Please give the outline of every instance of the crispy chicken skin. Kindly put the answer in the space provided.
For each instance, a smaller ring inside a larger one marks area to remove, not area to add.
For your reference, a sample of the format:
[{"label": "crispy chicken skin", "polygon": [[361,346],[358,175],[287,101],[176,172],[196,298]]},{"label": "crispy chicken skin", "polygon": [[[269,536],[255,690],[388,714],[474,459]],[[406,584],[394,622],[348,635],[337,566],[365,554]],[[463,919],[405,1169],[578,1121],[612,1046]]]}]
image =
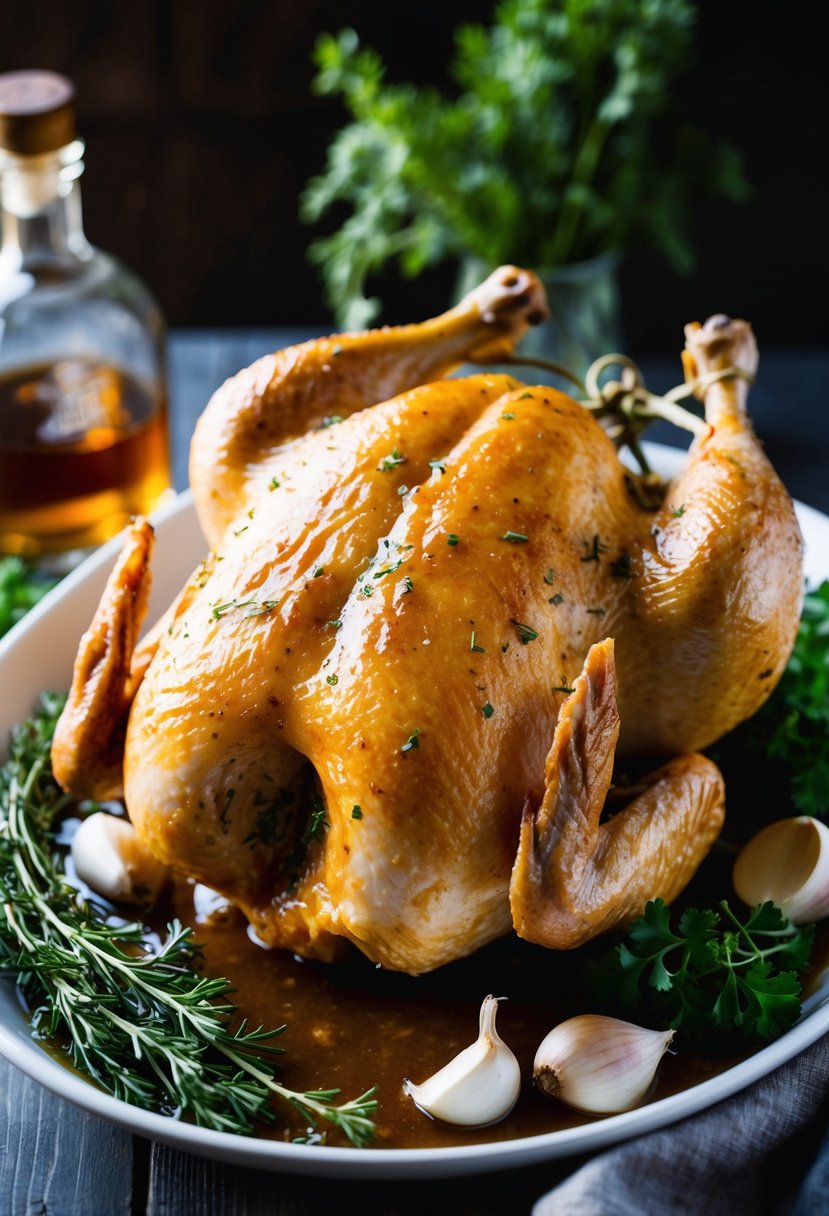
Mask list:
[{"label": "crispy chicken skin", "polygon": [[[709,432],[692,446],[687,466],[656,513],[640,506],[609,438],[587,410],[562,393],[491,373],[441,380],[459,361],[502,357],[547,308],[536,276],[504,266],[454,310],[424,324],[320,340],[261,360],[219,389],[198,426],[191,452],[191,476],[199,516],[213,550],[134,663],[122,644],[91,691],[88,651],[140,593],[117,569],[84,643],[54,752],[59,780],[79,794],[96,778],[96,748],[110,788],[119,735],[126,728],[122,773],[129,815],[152,852],[238,902],[263,941],[313,958],[334,959],[347,940],[385,967],[418,973],[465,955],[509,929],[556,949],[574,946],[637,915],[650,896],[674,897],[691,875],[722,825],[723,789],[717,769],[696,753],[757,709],[776,685],[794,641],[801,594],[801,542],[791,502],[761,450],[746,414],[746,382],[732,377],[710,385],[703,396]],[[749,325],[719,317],[687,329],[687,377],[736,366],[752,374],[758,357]],[[619,752],[668,758],[631,805],[605,825],[598,823],[618,741]],[[141,547],[141,525],[127,544]]]}]

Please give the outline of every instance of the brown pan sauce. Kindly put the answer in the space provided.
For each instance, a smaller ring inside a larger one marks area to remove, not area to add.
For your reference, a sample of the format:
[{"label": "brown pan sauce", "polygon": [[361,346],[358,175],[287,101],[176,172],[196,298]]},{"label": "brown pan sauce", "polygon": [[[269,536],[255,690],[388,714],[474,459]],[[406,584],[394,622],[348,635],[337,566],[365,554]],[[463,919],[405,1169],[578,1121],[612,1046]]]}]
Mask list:
[{"label": "brown pan sauce", "polygon": [[[532,1065],[539,1043],[554,1026],[570,1016],[599,1011],[586,1008],[575,979],[584,951],[554,952],[531,945],[511,934],[467,958],[419,978],[378,969],[355,950],[349,962],[326,964],[304,961],[284,951],[264,948],[249,935],[244,915],[221,901],[214,915],[197,917],[194,907],[195,882],[177,875],[147,923],[162,936],[167,922],[175,917],[191,927],[201,948],[201,972],[212,977],[225,977],[233,984],[232,1002],[251,1027],[286,1027],[274,1041],[285,1050],[277,1059],[279,1081],[298,1092],[339,1087],[342,1102],[377,1086],[376,1145],[380,1148],[430,1148],[503,1142],[590,1124],[603,1118],[578,1112],[538,1094],[532,1087]],[[477,1037],[479,1006],[488,993],[506,998],[499,1006],[496,1026],[521,1065],[522,1089],[516,1107],[505,1120],[485,1128],[459,1128],[429,1118],[403,1093],[403,1079],[423,1082]],[[649,1101],[657,1101],[721,1074],[753,1053],[709,1057],[682,1049],[663,1056]],[[714,906],[729,887],[732,847],[712,853],[681,899],[685,906]],[[322,1122],[312,1129],[284,1101],[274,1100],[274,1121],[257,1127],[260,1137],[282,1141],[323,1133],[327,1144],[349,1144],[340,1131]],[[804,997],[817,988],[829,963],[829,924],[819,926],[811,965],[804,978]],[[57,843],[68,847],[79,820],[66,819]],[[52,1043],[52,1056],[71,1069],[63,1045]],[[67,875],[81,887],[70,860],[67,856]]]},{"label": "brown pan sauce", "polygon": [[[209,923],[194,924],[191,883],[178,879],[171,894],[169,912],[195,927],[195,938],[202,944],[204,972],[229,977],[236,991],[232,999],[251,1025],[287,1026],[277,1041],[286,1051],[280,1062],[280,1080],[295,1090],[340,1087],[343,1099],[359,1096],[372,1085],[378,1086],[377,1147],[424,1148],[496,1142],[541,1134],[594,1122],[597,1117],[579,1113],[539,1095],[532,1088],[532,1066],[537,1046],[557,1022],[587,1009],[572,1006],[566,997],[577,957],[549,952],[508,936],[468,958],[420,978],[379,970],[355,951],[353,961],[340,964],[318,964],[300,960],[283,951],[263,949],[248,937],[244,917],[233,909]],[[488,993],[509,998],[498,1007],[498,1030],[519,1059],[524,1084],[517,1106],[504,1121],[486,1128],[457,1128],[427,1118],[402,1091],[404,1076],[421,1083],[477,1037],[479,1006]],[[733,1066],[738,1057],[711,1059],[685,1053],[663,1057],[652,1101],[681,1091]],[[263,1136],[287,1141],[308,1131],[300,1119],[286,1120],[285,1105],[275,1107],[277,1122],[260,1130]],[[347,1143],[336,1130],[328,1130],[328,1143]]]}]

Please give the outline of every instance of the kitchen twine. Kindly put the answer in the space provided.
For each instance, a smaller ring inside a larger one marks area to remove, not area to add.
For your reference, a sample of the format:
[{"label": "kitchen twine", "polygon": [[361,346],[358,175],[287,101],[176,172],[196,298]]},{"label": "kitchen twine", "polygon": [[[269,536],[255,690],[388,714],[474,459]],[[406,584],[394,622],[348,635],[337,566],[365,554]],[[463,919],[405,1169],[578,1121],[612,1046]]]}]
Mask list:
[{"label": "kitchen twine", "polygon": [[[685,398],[702,395],[714,383],[731,379],[741,379],[753,385],[754,376],[735,366],[713,371],[676,386],[660,396],[647,390],[641,370],[629,356],[614,352],[600,357],[590,365],[583,380],[564,365],[541,357],[514,355],[498,360],[511,365],[526,365],[540,367],[567,380],[585,395],[580,404],[594,415],[617,447],[628,447],[640,466],[643,476],[653,476],[652,471],[639,443],[639,435],[651,421],[662,419],[699,437],[709,436],[712,430],[707,421],[676,403]],[[611,367],[622,367],[621,379],[600,383],[601,376]]]}]

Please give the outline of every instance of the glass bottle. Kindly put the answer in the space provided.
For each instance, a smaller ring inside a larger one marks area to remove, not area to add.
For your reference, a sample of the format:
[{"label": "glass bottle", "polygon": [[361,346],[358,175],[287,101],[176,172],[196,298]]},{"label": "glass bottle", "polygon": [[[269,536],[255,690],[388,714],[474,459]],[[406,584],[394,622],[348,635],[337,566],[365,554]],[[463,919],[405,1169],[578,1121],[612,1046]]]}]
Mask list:
[{"label": "glass bottle", "polygon": [[113,258],[90,245],[83,232],[78,178],[83,170],[84,144],[75,137],[72,84],[56,73],[36,71],[0,74],[0,507],[0,553],[18,554],[58,573],[71,567],[84,552],[113,535],[135,514],[151,511],[170,486],[164,356],[164,323],[158,307],[143,284]]}]

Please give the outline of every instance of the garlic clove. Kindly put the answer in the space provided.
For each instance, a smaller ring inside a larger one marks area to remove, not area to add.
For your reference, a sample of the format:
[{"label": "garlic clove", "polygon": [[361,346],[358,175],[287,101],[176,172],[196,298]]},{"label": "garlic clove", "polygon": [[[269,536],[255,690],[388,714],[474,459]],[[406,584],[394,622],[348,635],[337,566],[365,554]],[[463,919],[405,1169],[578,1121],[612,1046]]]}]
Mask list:
[{"label": "garlic clove", "polygon": [[829,916],[829,827],[808,815],[780,820],[769,825],[752,838],[739,853],[732,874],[733,885],[740,898],[750,906],[770,900],[779,906],[787,918],[799,926]]},{"label": "garlic clove", "polygon": [[203,884],[195,883],[192,892],[194,915],[196,924],[214,927],[222,927],[232,923],[241,914],[234,904],[219,892]]},{"label": "garlic clove", "polygon": [[580,1015],[557,1025],[543,1040],[537,1051],[533,1068],[534,1083],[541,1092],[585,1112],[600,1114],[618,1113],[635,1107],[646,1097],[652,1085],[660,1061],[674,1035],[674,1031],[653,1031],[621,1020],[599,1015]]},{"label": "garlic clove", "polygon": [[144,905],[150,905],[155,902],[169,874],[169,869],[149,852],[128,820],[105,812],[96,812],[81,823],[71,843],[71,856],[78,877],[94,891],[110,901]]},{"label": "garlic clove", "polygon": [[479,1019],[479,1036],[476,1040],[420,1086],[405,1078],[403,1088],[421,1110],[429,1116],[455,1125],[483,1127],[500,1121],[513,1109],[520,1091],[520,1069],[517,1059],[497,1033],[495,1020],[499,999],[489,995],[482,1004]]}]

